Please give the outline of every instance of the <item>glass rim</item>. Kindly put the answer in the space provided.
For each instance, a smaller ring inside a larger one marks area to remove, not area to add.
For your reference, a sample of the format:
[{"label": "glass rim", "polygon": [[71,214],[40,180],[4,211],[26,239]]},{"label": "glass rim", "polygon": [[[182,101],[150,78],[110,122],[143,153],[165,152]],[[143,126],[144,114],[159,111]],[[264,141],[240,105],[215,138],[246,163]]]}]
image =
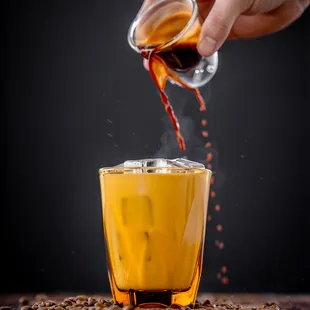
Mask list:
[{"label": "glass rim", "polygon": [[175,36],[171,39],[165,42],[159,44],[147,45],[142,50],[138,49],[134,39],[134,34],[136,29],[140,22],[143,17],[157,6],[163,3],[171,1],[179,1],[177,0],[160,0],[150,5],[145,9],[142,12],[140,11],[130,25],[128,32],[127,39],[129,44],[132,49],[139,53],[148,51],[152,51],[155,48],[161,47],[162,48],[167,47],[173,44],[179,40],[189,29],[193,25],[195,21],[198,16],[198,6],[195,0],[185,0],[192,4],[192,9],[191,16],[185,27]]},{"label": "glass rim", "polygon": [[[133,172],[135,175],[135,171],[140,170],[146,171],[159,170],[163,170],[157,173],[165,174],[169,175],[169,174],[186,172],[201,173],[213,174],[213,172],[209,169],[205,168],[191,167],[150,167],[152,166],[146,167],[135,167],[137,166],[132,167],[117,166],[113,167],[103,167],[98,170],[99,175],[110,174],[124,174],[122,173],[126,171],[129,172]],[[149,173],[142,172],[142,174],[147,174]]]}]

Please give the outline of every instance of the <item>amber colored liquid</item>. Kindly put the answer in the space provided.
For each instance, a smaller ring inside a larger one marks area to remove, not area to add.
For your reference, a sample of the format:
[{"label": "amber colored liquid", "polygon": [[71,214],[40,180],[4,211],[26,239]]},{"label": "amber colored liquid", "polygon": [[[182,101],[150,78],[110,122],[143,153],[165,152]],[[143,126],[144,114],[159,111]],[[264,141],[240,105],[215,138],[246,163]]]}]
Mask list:
[{"label": "amber colored liquid", "polygon": [[149,60],[149,71],[159,91],[161,99],[170,118],[175,131],[180,148],[183,152],[185,149],[185,143],[181,133],[178,120],[174,113],[173,109],[165,92],[165,88],[168,78],[173,80],[185,88],[194,92],[200,105],[200,110],[203,111],[206,109],[204,101],[198,89],[190,87],[177,76],[178,72],[184,73],[196,66],[199,62],[201,57],[197,50],[196,46],[201,28],[200,24],[198,20],[192,25],[179,41],[168,47],[158,47],[153,49],[150,53],[143,51],[146,45],[153,46],[169,41],[181,32],[189,21],[192,13],[185,10],[170,15],[159,22],[157,19],[152,20],[154,24],[152,25],[147,24],[145,27],[149,32],[143,40],[137,40],[138,46],[143,57]]},{"label": "amber colored liquid", "polygon": [[207,209],[211,172],[198,170],[193,172],[183,173],[142,173],[100,174],[103,214],[103,218],[109,265],[109,276],[114,299],[118,303],[128,304],[159,303],[169,307],[171,304],[188,305],[194,302],[200,279]]}]

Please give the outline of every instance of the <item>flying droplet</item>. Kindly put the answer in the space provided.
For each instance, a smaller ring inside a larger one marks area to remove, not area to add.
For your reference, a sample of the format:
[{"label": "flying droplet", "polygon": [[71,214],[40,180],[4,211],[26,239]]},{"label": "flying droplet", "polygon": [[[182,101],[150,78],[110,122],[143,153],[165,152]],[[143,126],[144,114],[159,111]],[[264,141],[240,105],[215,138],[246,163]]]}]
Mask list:
[{"label": "flying droplet", "polygon": [[207,156],[206,160],[209,162],[211,162],[213,159],[213,154],[212,153],[208,153]]},{"label": "flying droplet", "polygon": [[226,274],[227,272],[227,268],[224,264],[224,266],[222,266],[221,270],[222,274]]},{"label": "flying droplet", "polygon": [[209,135],[208,131],[202,131],[202,136],[206,138],[209,136]]},{"label": "flying droplet", "polygon": [[216,229],[218,232],[222,232],[223,230],[223,226],[221,224],[217,224],[219,225],[216,225]]}]

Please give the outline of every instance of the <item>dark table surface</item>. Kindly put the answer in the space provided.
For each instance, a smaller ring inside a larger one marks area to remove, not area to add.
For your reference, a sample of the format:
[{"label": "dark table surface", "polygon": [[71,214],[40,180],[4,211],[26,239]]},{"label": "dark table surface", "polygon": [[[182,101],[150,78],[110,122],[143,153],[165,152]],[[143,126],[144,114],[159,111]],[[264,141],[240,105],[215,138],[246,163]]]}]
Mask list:
[{"label": "dark table surface", "polygon": [[[199,295],[197,299],[200,304],[199,308],[219,310],[234,309],[245,309],[249,310],[251,309],[264,310],[268,309],[299,310],[310,310],[310,295],[286,295],[264,294],[227,294],[205,293]],[[71,296],[76,297],[82,294],[67,293],[65,294],[53,294],[49,295],[41,294],[0,295],[0,307],[11,307],[11,309],[20,309],[22,306],[27,304],[31,306],[36,302],[39,303],[49,300],[54,301],[59,304],[67,298]],[[110,295],[100,294],[87,294],[85,298],[93,297],[99,300],[100,297],[110,301],[111,299]],[[46,307],[45,308],[42,303],[40,309],[44,310],[51,309]],[[80,308],[86,310],[88,307]],[[106,305],[104,309],[109,309]],[[74,309],[69,307],[65,309]]]}]

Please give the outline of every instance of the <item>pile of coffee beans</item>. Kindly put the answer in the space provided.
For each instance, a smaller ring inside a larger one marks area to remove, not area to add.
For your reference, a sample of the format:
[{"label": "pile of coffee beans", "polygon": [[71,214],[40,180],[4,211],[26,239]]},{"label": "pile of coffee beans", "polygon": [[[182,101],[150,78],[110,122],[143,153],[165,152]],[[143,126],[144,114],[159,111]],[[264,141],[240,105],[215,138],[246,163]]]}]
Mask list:
[{"label": "pile of coffee beans", "polygon": [[[18,302],[19,302],[18,309],[21,310],[133,310],[133,307],[129,305],[122,307],[113,303],[112,301],[101,297],[90,297],[85,295],[81,295],[74,297],[69,297],[65,298],[60,301],[56,301],[45,295],[37,295],[32,299],[21,297]],[[206,299],[203,303],[197,301],[194,307],[181,307],[180,310],[190,310],[194,308],[198,310],[280,310],[280,307],[275,303],[266,303],[258,307],[242,306],[228,301],[224,301],[213,303]],[[4,307],[0,307],[0,310],[16,309],[17,308]],[[176,307],[164,309],[167,310],[176,310]],[[137,308],[134,310],[146,310],[141,308]],[[151,309],[154,310],[163,310],[161,309]]]},{"label": "pile of coffee beans", "polygon": [[[41,298],[37,296],[35,299],[36,301],[30,306],[30,302],[25,300],[25,298],[21,298],[19,301],[20,307],[21,305],[21,310],[69,310],[74,309],[79,310],[77,309],[84,310],[97,310],[102,309],[117,310],[121,310],[121,307],[114,305],[112,301],[105,300],[104,298],[100,298],[96,299],[97,298],[89,297],[84,295],[80,295],[75,297],[69,297],[59,302],[54,301],[47,298]],[[131,310],[130,308],[125,310]]]}]

